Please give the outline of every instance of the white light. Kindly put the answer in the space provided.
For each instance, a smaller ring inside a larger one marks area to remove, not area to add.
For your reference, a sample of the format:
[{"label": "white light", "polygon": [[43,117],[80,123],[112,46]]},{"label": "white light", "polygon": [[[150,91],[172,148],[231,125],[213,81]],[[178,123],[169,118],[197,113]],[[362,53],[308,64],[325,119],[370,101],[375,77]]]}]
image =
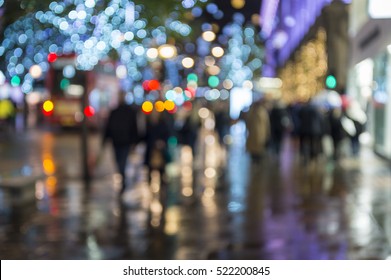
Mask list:
[{"label": "white light", "polygon": [[158,54],[158,50],[155,48],[150,48],[148,49],[146,54],[149,59],[153,59],[152,60],[157,58],[159,53]]},{"label": "white light", "polygon": [[122,79],[126,78],[127,74],[127,71],[126,66],[122,65],[119,65],[116,69],[116,74],[117,78]]},{"label": "white light", "polygon": [[218,58],[218,57],[222,57],[224,55],[224,51],[223,48],[219,47],[214,47],[211,52],[212,52],[212,55]]},{"label": "white light", "polygon": [[30,67],[29,72],[32,77],[32,78],[37,79],[41,77],[42,73],[42,68],[38,65],[34,65]]},{"label": "white light", "polygon": [[190,68],[194,66],[194,61],[193,59],[189,57],[185,57],[182,61],[182,63],[183,67],[188,68]]},{"label": "white light", "polygon": [[86,18],[87,14],[84,10],[80,10],[77,15],[78,19],[83,20]]},{"label": "white light", "polygon": [[387,46],[387,49],[390,54],[391,54],[391,44]]},{"label": "white light", "polygon": [[216,34],[214,32],[210,31],[206,31],[202,33],[202,37],[205,41],[209,42],[213,41],[216,37]]},{"label": "white light", "polygon": [[66,90],[66,94],[68,95],[75,96],[82,96],[84,91],[84,90],[83,86],[74,84],[72,84],[68,86]]},{"label": "white light", "polygon": [[69,79],[74,77],[76,72],[76,71],[73,65],[68,65],[63,68],[63,73],[64,77],[69,78]]},{"label": "white light", "polygon": [[158,49],[159,55],[162,59],[169,59],[175,57],[177,55],[177,51],[175,46],[167,44],[163,44],[165,45],[161,45]]},{"label": "white light", "polygon": [[106,47],[106,43],[103,41],[99,41],[96,46],[96,47],[99,51],[103,51]]},{"label": "white light", "polygon": [[134,53],[138,56],[140,56],[144,55],[145,51],[144,47],[142,46],[138,46],[134,49]]},{"label": "white light", "polygon": [[278,78],[270,78],[264,77],[259,80],[259,86],[262,88],[281,88],[282,84],[282,80]]},{"label": "white light", "polygon": [[87,49],[91,49],[92,48],[94,44],[92,40],[90,39],[86,40],[84,43],[84,47]]},{"label": "white light", "polygon": [[253,88],[253,84],[250,80],[245,80],[247,81],[244,81],[242,86],[244,86],[242,87],[250,90],[254,89]]},{"label": "white light", "polygon": [[85,6],[89,8],[91,8],[95,7],[95,0],[86,0],[85,2]]},{"label": "white light", "polygon": [[67,30],[69,26],[69,25],[67,21],[64,21],[60,23],[59,28],[64,31],[65,30]]}]

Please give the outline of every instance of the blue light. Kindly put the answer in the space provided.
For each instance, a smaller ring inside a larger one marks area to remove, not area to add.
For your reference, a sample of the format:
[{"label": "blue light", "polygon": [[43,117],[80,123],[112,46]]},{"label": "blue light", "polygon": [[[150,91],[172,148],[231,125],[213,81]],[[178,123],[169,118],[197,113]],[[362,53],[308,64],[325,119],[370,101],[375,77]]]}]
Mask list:
[{"label": "blue light", "polygon": [[206,10],[211,14],[213,14],[217,12],[218,10],[218,8],[216,4],[212,3],[211,3],[206,6]]},{"label": "blue light", "polygon": [[202,9],[200,7],[196,7],[192,9],[192,15],[195,17],[200,17],[202,14]]},{"label": "blue light", "polygon": [[19,45],[20,44],[25,44],[28,38],[26,34],[21,34],[18,38]]}]

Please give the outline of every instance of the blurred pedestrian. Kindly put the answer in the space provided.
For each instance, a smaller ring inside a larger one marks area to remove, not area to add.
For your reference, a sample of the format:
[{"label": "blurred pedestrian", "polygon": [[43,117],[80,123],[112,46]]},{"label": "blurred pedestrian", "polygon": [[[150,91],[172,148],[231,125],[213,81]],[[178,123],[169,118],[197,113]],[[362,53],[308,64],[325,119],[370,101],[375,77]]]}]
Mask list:
[{"label": "blurred pedestrian", "polygon": [[215,129],[218,135],[220,144],[223,148],[225,146],[224,139],[224,137],[228,135],[229,133],[230,126],[231,120],[229,114],[229,110],[228,103],[226,102],[219,102],[221,103],[217,103],[216,108],[214,113],[215,115]]},{"label": "blurred pedestrian", "polygon": [[193,104],[193,108],[189,111],[185,117],[183,125],[180,129],[179,133],[180,135],[181,142],[183,145],[187,145],[191,147],[192,152],[193,156],[193,160],[195,158],[196,148],[199,133],[201,126],[201,120],[198,114],[201,107],[201,103],[195,102]]},{"label": "blurred pedestrian", "polygon": [[246,123],[247,132],[246,149],[250,154],[254,162],[259,162],[263,155],[266,149],[266,146],[270,136],[270,124],[269,115],[265,107],[264,100],[261,99],[254,102],[250,107],[245,119]]},{"label": "blurred pedestrian", "polygon": [[137,110],[136,108],[125,103],[125,93],[121,92],[119,96],[119,103],[118,107],[111,111],[108,118],[104,131],[102,146],[109,140],[111,140],[113,148],[117,170],[122,178],[122,184],[120,194],[124,194],[126,187],[126,168],[128,156],[132,146],[138,142],[139,138],[137,119]]},{"label": "blurred pedestrian", "polygon": [[173,124],[170,117],[167,112],[158,112],[154,109],[146,118],[146,128],[144,140],[146,145],[146,148],[144,162],[148,169],[149,178],[149,182],[151,182],[151,176],[154,169],[160,173],[160,183],[165,183],[165,169],[166,165],[169,160],[168,141],[169,137],[173,135]]},{"label": "blurred pedestrian", "polygon": [[333,143],[333,159],[337,161],[340,157],[341,151],[341,144],[346,135],[342,123],[342,109],[338,107],[334,108],[332,108],[329,113],[329,119],[328,117],[329,123],[330,133]]},{"label": "blurred pedestrian", "polygon": [[356,157],[359,153],[360,148],[359,137],[364,131],[366,122],[367,122],[367,117],[365,113],[362,109],[360,105],[357,100],[352,100],[346,109],[346,116],[353,121],[355,128],[355,132],[353,135],[349,135],[351,142],[352,154]]},{"label": "blurred pedestrian", "polygon": [[271,138],[271,142],[270,142],[272,150],[276,155],[279,155],[281,148],[283,138],[285,133],[289,129],[290,121],[288,113],[281,100],[276,100],[273,102],[273,106],[270,112],[270,118]]},{"label": "blurred pedestrian", "polygon": [[309,160],[315,159],[323,151],[322,146],[322,138],[325,132],[325,121],[324,117],[318,108],[309,99],[307,103],[302,106],[298,114],[299,118],[300,126],[299,134],[300,140],[300,151],[306,164]]}]

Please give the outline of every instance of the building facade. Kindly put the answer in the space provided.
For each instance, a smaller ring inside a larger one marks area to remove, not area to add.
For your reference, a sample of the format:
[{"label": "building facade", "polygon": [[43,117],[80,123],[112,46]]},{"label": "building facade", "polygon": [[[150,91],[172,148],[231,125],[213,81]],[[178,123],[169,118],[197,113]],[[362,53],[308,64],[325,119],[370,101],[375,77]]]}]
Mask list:
[{"label": "building facade", "polygon": [[349,34],[351,42],[351,50],[349,60],[348,83],[347,92],[350,97],[359,101],[362,107],[366,109],[368,116],[368,123],[367,128],[375,151],[380,155],[391,160],[391,103],[390,99],[391,85],[391,31],[389,27],[391,26],[391,1],[365,0],[354,0],[351,6],[351,15],[349,25]]}]

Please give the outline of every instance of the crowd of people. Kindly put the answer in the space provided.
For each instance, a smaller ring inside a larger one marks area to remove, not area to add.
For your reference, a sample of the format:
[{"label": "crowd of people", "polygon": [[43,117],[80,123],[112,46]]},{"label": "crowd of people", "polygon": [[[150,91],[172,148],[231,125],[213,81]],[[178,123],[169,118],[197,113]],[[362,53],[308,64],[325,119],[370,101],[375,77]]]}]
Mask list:
[{"label": "crowd of people", "polygon": [[[304,163],[311,161],[324,154],[324,139],[327,135],[332,141],[332,160],[338,160],[342,157],[341,144],[343,140],[349,138],[351,142],[351,153],[356,156],[359,152],[359,136],[364,130],[366,122],[366,115],[357,102],[353,100],[343,106],[320,106],[311,99],[304,103],[291,104],[287,106],[280,100],[276,99],[258,98],[248,109],[240,114],[239,120],[243,120],[246,125],[246,149],[254,162],[259,162],[266,154],[271,153],[278,156],[282,148],[284,137],[289,136],[299,142],[299,151]],[[228,102],[203,103],[199,100],[194,102],[192,109],[181,109],[175,114],[153,111],[145,116],[135,105],[126,105],[123,98],[119,106],[111,112],[104,132],[103,143],[110,139],[113,145],[117,168],[123,179],[121,193],[125,191],[127,183],[125,173],[127,157],[131,148],[141,142],[145,144],[145,154],[144,163],[150,172],[154,170],[159,171],[161,179],[165,178],[165,166],[171,159],[169,148],[169,138],[174,137],[179,144],[190,146],[194,156],[197,152],[197,143],[201,126],[201,119],[199,113],[200,108],[206,107],[213,116],[215,133],[221,146],[226,146],[225,136],[229,135],[231,125],[238,121],[230,119]]]},{"label": "crowd of people", "polygon": [[342,155],[341,147],[344,139],[350,139],[351,145],[351,155],[358,156],[360,147],[359,137],[364,131],[367,120],[366,114],[361,108],[360,104],[355,100],[351,100],[348,104],[333,106],[325,104],[320,105],[311,99],[304,103],[291,104],[288,106],[284,106],[281,100],[274,100],[260,99],[252,104],[247,113],[241,115],[245,122],[248,131],[247,138],[246,147],[252,158],[257,162],[268,150],[277,155],[280,153],[283,137],[288,135],[295,139],[299,142],[299,150],[304,164],[325,154],[324,139],[328,136],[332,141],[332,159],[338,161]]}]

